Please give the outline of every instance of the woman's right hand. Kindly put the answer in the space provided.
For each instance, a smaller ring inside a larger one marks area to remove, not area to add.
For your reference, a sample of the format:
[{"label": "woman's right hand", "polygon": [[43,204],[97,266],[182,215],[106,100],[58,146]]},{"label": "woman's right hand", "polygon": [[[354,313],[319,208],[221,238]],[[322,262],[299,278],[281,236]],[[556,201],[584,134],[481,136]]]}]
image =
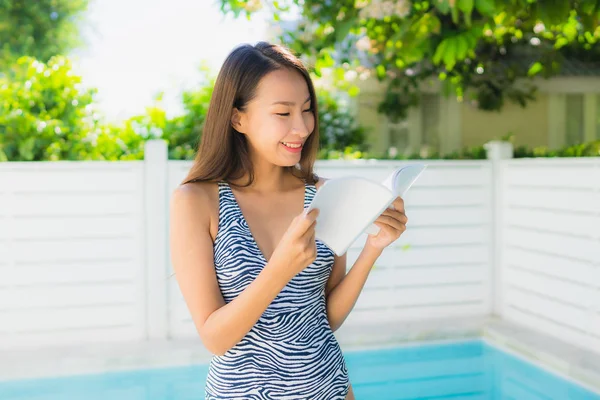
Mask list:
[{"label": "woman's right hand", "polygon": [[319,209],[314,209],[306,215],[305,212],[295,217],[275,249],[271,258],[269,264],[276,265],[278,269],[288,281],[302,271],[316,259],[317,251],[316,247],[315,234],[316,219],[319,213]]}]

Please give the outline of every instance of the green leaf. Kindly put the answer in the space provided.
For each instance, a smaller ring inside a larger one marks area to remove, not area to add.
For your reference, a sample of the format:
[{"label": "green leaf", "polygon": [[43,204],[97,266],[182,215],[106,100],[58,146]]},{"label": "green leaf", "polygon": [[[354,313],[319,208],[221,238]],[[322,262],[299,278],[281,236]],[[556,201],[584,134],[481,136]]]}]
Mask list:
[{"label": "green leaf", "polygon": [[458,0],[458,2],[457,7],[464,13],[464,17],[466,26],[470,27],[471,25],[471,18],[474,5],[474,0]]},{"label": "green leaf", "polygon": [[554,48],[557,49],[559,49],[565,46],[569,43],[567,39],[563,37],[561,37],[556,40]]},{"label": "green leaf", "polygon": [[468,50],[469,50],[469,44],[465,35],[461,34],[456,37],[457,44],[456,47],[456,59],[459,60],[463,60],[466,58]]},{"label": "green leaf", "polygon": [[441,63],[446,47],[448,43],[448,39],[444,39],[443,41],[439,43],[437,47],[433,57],[432,60],[435,65],[439,65]]},{"label": "green leaf", "polygon": [[495,4],[494,0],[475,0],[475,7],[480,14],[488,16],[492,16],[494,15],[496,11]]},{"label": "green leaf", "polygon": [[533,76],[537,74],[543,70],[543,66],[540,62],[536,62],[529,68],[528,72],[528,76]]},{"label": "green leaf", "polygon": [[336,41],[338,42],[342,42],[347,36],[356,21],[355,18],[349,18],[337,26],[336,31]]},{"label": "green leaf", "polygon": [[446,47],[444,52],[443,59],[445,66],[447,70],[452,70],[456,63],[456,59],[457,41],[456,36],[452,38],[448,38],[448,43]]},{"label": "green leaf", "polygon": [[553,0],[551,1],[537,2],[539,9],[539,18],[547,25],[560,25],[569,18],[570,10],[570,2],[563,0]]},{"label": "green leaf", "polygon": [[450,11],[450,5],[448,0],[434,0],[435,7],[444,15],[448,14]]},{"label": "green leaf", "polygon": [[590,15],[594,13],[597,7],[600,7],[600,3],[599,5],[595,0],[584,0],[581,5],[581,12],[584,14]]},{"label": "green leaf", "polygon": [[457,6],[455,6],[451,8],[451,12],[452,20],[454,24],[458,24],[459,22],[459,11]]},{"label": "green leaf", "polygon": [[457,5],[458,9],[465,13],[471,13],[473,9],[474,5],[474,0],[457,0]]},{"label": "green leaf", "polygon": [[377,76],[380,78],[384,78],[385,76],[386,71],[385,67],[381,64],[379,64],[376,68]]},{"label": "green leaf", "polygon": [[348,89],[348,94],[352,97],[353,97],[357,96],[360,92],[360,88],[354,85]]}]

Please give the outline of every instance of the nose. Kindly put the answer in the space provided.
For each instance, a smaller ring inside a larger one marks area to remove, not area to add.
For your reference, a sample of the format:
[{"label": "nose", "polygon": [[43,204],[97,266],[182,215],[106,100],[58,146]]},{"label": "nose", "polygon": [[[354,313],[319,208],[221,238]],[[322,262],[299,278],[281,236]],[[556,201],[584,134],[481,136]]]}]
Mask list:
[{"label": "nose", "polygon": [[311,132],[309,128],[310,128],[307,124],[308,120],[307,122],[303,117],[299,117],[301,118],[296,119],[292,128],[292,133],[297,135],[301,137],[303,139],[310,135]]}]

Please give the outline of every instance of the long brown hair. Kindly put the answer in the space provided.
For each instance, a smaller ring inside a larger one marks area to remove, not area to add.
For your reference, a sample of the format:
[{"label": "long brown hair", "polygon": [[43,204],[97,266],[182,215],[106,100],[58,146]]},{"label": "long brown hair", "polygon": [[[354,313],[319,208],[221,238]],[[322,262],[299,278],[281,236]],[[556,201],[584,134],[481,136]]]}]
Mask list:
[{"label": "long brown hair", "polygon": [[238,132],[232,127],[231,120],[233,108],[244,110],[249,102],[255,97],[258,84],[263,77],[274,70],[285,68],[299,72],[305,79],[309,90],[315,123],[313,132],[308,137],[302,150],[301,159],[298,166],[286,167],[293,175],[313,185],[317,179],[312,169],[317,156],[319,140],[317,101],[313,83],[306,68],[300,60],[285,47],[264,42],[260,42],[255,45],[244,44],[234,49],[225,60],[217,77],[208,109],[200,143],[193,165],[182,184],[197,181],[219,182],[239,179],[248,173],[248,181],[245,186],[250,185],[254,180],[254,172],[245,135]]}]

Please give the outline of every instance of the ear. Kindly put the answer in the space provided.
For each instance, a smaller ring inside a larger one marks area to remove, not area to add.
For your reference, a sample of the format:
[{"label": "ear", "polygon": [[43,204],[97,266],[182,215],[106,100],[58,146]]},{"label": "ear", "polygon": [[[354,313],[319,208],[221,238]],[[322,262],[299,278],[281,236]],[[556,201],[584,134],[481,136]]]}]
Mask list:
[{"label": "ear", "polygon": [[246,129],[245,128],[246,122],[245,113],[242,112],[236,108],[235,107],[232,111],[231,120],[231,124],[234,129],[238,132],[245,134]]}]

